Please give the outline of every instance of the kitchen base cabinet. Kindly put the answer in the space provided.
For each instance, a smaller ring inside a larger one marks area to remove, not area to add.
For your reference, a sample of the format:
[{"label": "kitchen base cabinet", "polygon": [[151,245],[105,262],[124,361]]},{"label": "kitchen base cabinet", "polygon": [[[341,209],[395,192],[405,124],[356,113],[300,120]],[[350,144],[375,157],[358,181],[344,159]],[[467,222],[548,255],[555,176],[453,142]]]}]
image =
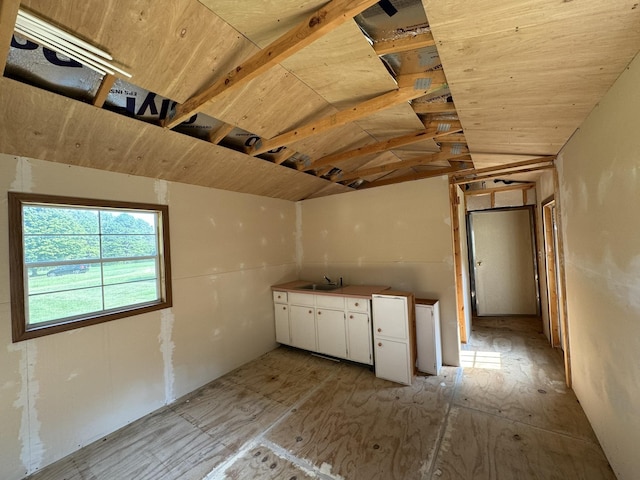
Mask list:
[{"label": "kitchen base cabinet", "polygon": [[372,297],[374,341],[375,347],[375,366],[376,376],[382,378],[404,384],[411,385],[413,377],[415,362],[415,296],[409,292],[397,292],[389,291],[384,294],[376,294]]},{"label": "kitchen base cabinet", "polygon": [[417,347],[417,362],[418,370],[422,372],[434,375],[439,375],[442,365],[442,358],[440,328],[439,301],[435,300],[421,299],[416,299],[416,325]]},{"label": "kitchen base cabinet", "polygon": [[276,340],[280,343],[315,352],[364,364],[373,365],[373,352],[371,326],[370,302],[368,298],[337,295],[327,295],[273,290]]},{"label": "kitchen base cabinet", "polygon": [[290,337],[290,341],[289,345],[300,348],[313,351],[317,351],[316,335],[315,316],[314,307],[291,305],[289,309]]},{"label": "kitchen base cabinet", "polygon": [[344,310],[338,310],[316,309],[316,315],[317,337],[317,351],[324,354],[342,358],[347,358],[347,349],[345,325],[345,317]]},{"label": "kitchen base cabinet", "polygon": [[346,321],[347,329],[347,337],[348,341],[347,354],[347,359],[357,362],[372,365],[373,361],[371,346],[372,342],[371,335],[371,327],[369,314],[363,313],[348,312],[348,316]]},{"label": "kitchen base cabinet", "polygon": [[376,377],[381,378],[399,383],[410,385],[412,382],[412,372],[410,366],[409,348],[406,342],[377,339],[375,345],[375,367]]},{"label": "kitchen base cabinet", "polygon": [[290,344],[291,340],[290,336],[289,309],[288,305],[284,304],[274,304],[275,321],[276,341],[280,343],[286,344]]}]

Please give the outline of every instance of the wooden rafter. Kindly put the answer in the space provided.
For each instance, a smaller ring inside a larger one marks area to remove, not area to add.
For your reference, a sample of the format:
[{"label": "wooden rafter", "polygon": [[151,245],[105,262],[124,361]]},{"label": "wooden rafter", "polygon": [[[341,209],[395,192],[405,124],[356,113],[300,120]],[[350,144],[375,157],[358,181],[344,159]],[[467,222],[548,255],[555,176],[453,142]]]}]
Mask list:
[{"label": "wooden rafter", "polygon": [[377,2],[377,0],[333,0],[313,13],[291,30],[254,55],[208,87],[177,107],[174,115],[165,121],[164,127],[172,128],[201,110],[203,105],[221,94],[237,88],[256,78],[277,64],[281,62],[360,13]]},{"label": "wooden rafter", "polygon": [[438,142],[441,143],[454,143],[465,144],[467,143],[466,138],[464,134],[456,134],[454,135],[450,135],[446,137],[441,138]]},{"label": "wooden rafter", "polygon": [[296,151],[293,149],[284,149],[279,153],[278,153],[273,162],[279,165],[281,164],[288,159],[295,155]]},{"label": "wooden rafter", "polygon": [[506,175],[525,173],[530,173],[532,172],[546,170],[555,168],[555,167],[551,162],[550,164],[527,168],[521,168],[514,170],[491,174],[481,175],[471,179],[459,180],[453,182],[460,185],[463,184],[473,183],[485,180],[502,177]]},{"label": "wooden rafter", "polygon": [[436,45],[431,32],[425,32],[416,35],[412,35],[390,40],[375,42],[373,48],[378,55],[382,55],[394,53],[398,53]]},{"label": "wooden rafter", "polygon": [[93,100],[93,105],[97,107],[102,108],[111,89],[117,78],[114,75],[106,74],[103,78],[96,94]]},{"label": "wooden rafter", "polygon": [[456,108],[453,102],[442,103],[444,102],[432,103],[425,103],[415,102],[411,105],[413,109],[416,114],[421,115],[439,113],[456,113]]},{"label": "wooden rafter", "polygon": [[216,144],[219,144],[225,136],[227,136],[235,127],[234,125],[223,122],[218,128],[210,132],[208,138],[209,142]]},{"label": "wooden rafter", "polygon": [[2,0],[0,3],[0,72],[4,71],[12,37],[17,16],[20,5],[20,0]]},{"label": "wooden rafter", "polygon": [[313,170],[324,165],[332,165],[362,156],[381,152],[391,150],[398,147],[405,146],[446,135],[457,133],[461,131],[460,122],[439,122],[442,124],[447,124],[451,127],[446,131],[440,129],[436,126],[429,125],[427,129],[415,133],[409,134],[357,148],[349,151],[332,154],[316,160],[308,165],[299,168],[306,171]]},{"label": "wooden rafter", "polygon": [[446,78],[443,70],[431,70],[433,71],[428,71],[401,75],[397,76],[396,81],[399,88],[409,87],[420,88],[429,88],[428,84],[426,87],[419,86],[419,82],[429,82],[429,85],[442,84],[446,84]]},{"label": "wooden rafter", "polygon": [[468,190],[464,192],[465,196],[471,196],[491,194],[496,192],[500,192],[516,190],[526,190],[530,189],[535,188],[535,183],[531,182],[527,182],[526,184],[522,184],[510,185],[501,187],[480,189],[474,190]]},{"label": "wooden rafter", "polygon": [[488,167],[481,169],[476,169],[471,172],[467,173],[464,176],[454,177],[452,182],[461,184],[466,183],[471,183],[478,180],[476,177],[472,178],[464,178],[474,174],[474,176],[491,173],[498,173],[502,175],[510,173],[520,173],[517,171],[509,171],[517,168],[546,163],[552,163],[557,157],[553,155],[551,156],[543,156],[519,162],[510,163],[497,166]]},{"label": "wooden rafter", "polygon": [[335,176],[330,180],[337,182],[349,181],[355,179],[364,177],[380,173],[390,172],[406,168],[409,168],[439,161],[450,161],[454,160],[462,162],[471,162],[471,157],[467,153],[454,155],[449,152],[438,152],[415,159],[399,161],[382,165],[340,174]]},{"label": "wooden rafter", "polygon": [[449,175],[458,171],[465,170],[468,165],[463,163],[459,166],[448,167],[426,171],[424,172],[414,173],[387,179],[383,179],[368,183],[362,185],[361,189],[370,188],[387,185],[422,179],[431,178],[444,175]]},{"label": "wooden rafter", "polygon": [[267,151],[326,132],[332,129],[358,120],[380,111],[425,95],[435,89],[441,88],[441,85],[435,85],[430,88],[417,90],[412,87],[397,89],[363,102],[355,106],[312,122],[267,140],[263,140],[258,142],[246,152],[250,155],[258,155]]}]

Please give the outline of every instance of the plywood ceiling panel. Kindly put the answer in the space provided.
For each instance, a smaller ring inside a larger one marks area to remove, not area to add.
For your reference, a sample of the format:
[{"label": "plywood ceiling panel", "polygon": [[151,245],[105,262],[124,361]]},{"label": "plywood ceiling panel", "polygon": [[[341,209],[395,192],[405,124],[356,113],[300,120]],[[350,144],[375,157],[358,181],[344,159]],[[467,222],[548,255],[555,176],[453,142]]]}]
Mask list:
[{"label": "plywood ceiling panel", "polygon": [[54,2],[47,0],[25,0],[22,5],[48,20],[105,49],[133,75],[132,81],[139,86],[179,102],[183,102],[212,81],[236,66],[239,58],[245,58],[257,50],[255,46],[225,22],[199,3],[192,0],[174,0],[170,2],[160,2],[152,0],[107,0],[96,2],[69,0]]},{"label": "plywood ceiling panel", "polygon": [[631,2],[604,2],[600,0],[584,0],[572,2],[553,0],[510,0],[499,2],[484,0],[471,2],[460,0],[447,1],[423,0],[451,91],[472,152],[557,153],[640,48],[640,10]]},{"label": "plywood ceiling panel", "polygon": [[[4,78],[0,78],[0,110],[14,112],[10,122],[0,122],[3,153],[24,156],[68,164],[197,185],[291,200],[299,200],[327,187],[331,182],[267,162],[171,131],[78,102]],[[332,186],[332,191],[350,191],[346,186]]]}]

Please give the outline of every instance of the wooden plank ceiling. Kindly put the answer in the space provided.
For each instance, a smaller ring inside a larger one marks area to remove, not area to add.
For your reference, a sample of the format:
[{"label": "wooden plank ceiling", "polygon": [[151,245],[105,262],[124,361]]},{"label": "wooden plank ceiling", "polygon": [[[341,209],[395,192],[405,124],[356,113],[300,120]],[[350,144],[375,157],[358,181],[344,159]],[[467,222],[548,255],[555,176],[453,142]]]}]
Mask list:
[{"label": "wooden plank ceiling", "polygon": [[[88,1],[6,0],[0,9],[0,62],[8,64],[0,84],[0,105],[6,113],[0,124],[0,152],[168,180],[295,200],[443,175],[465,181],[507,165],[522,165],[535,172],[536,159],[547,166],[640,48],[640,7],[625,0],[514,0],[496,1],[434,0],[273,0],[175,0],[171,2],[118,0]],[[35,80],[12,65],[14,48],[8,49],[19,7],[109,52],[120,66],[132,74],[131,80],[107,75],[89,88],[90,99],[64,98],[55,77]],[[164,116],[148,120],[109,107],[110,98],[123,84],[175,102],[175,108],[164,110]],[[184,121],[193,123],[195,117],[202,124],[198,136],[185,135]],[[236,141],[251,136],[247,145]]]}]

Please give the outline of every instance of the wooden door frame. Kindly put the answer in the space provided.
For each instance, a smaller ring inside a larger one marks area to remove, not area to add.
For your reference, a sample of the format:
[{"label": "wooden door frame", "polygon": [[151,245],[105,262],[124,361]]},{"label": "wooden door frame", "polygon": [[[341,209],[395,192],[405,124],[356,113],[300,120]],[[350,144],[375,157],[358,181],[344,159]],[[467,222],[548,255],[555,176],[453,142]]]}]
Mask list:
[{"label": "wooden door frame", "polygon": [[546,289],[547,291],[547,309],[549,317],[549,322],[550,342],[552,347],[560,347],[560,322],[561,314],[559,306],[560,302],[558,298],[558,287],[557,280],[559,276],[558,267],[556,260],[557,254],[557,240],[555,237],[553,211],[555,207],[555,199],[553,195],[541,202],[542,210],[542,221],[543,225],[542,232],[544,249]]},{"label": "wooden door frame", "polygon": [[[470,211],[466,212],[468,254],[469,258],[469,268],[472,312],[474,317],[479,316],[477,309],[476,282],[476,268],[474,250],[473,227],[471,219],[471,215],[475,213],[525,210],[529,212],[529,221],[531,237],[531,252],[533,267],[534,282],[536,290],[536,315],[540,317],[541,311],[541,299],[539,270],[537,254],[537,220],[535,212],[535,208],[532,204],[514,207],[504,207]],[[529,314],[509,314],[505,316],[532,316]],[[499,315],[487,315],[490,316],[501,316]]]},{"label": "wooden door frame", "polygon": [[[565,382],[568,387],[572,387],[572,381],[571,358],[569,336],[570,336],[567,313],[566,286],[564,262],[564,258],[563,237],[561,229],[561,205],[558,199],[553,195],[541,202],[542,207],[543,227],[544,231],[544,214],[545,208],[552,200],[555,204],[555,208],[556,220],[555,224],[556,230],[556,243],[557,251],[554,257],[558,259],[557,266],[558,274],[555,278],[559,280],[556,286],[556,296],[559,294],[562,301],[559,303],[558,310],[559,321],[562,322],[562,347],[565,371]],[[559,192],[559,184],[557,171],[554,167],[553,171],[554,179],[554,191]],[[543,232],[545,239],[545,263],[546,261],[546,236]],[[547,272],[547,268],[545,264],[545,272]],[[546,300],[550,303],[550,297]],[[554,333],[551,333],[552,338]]]}]

